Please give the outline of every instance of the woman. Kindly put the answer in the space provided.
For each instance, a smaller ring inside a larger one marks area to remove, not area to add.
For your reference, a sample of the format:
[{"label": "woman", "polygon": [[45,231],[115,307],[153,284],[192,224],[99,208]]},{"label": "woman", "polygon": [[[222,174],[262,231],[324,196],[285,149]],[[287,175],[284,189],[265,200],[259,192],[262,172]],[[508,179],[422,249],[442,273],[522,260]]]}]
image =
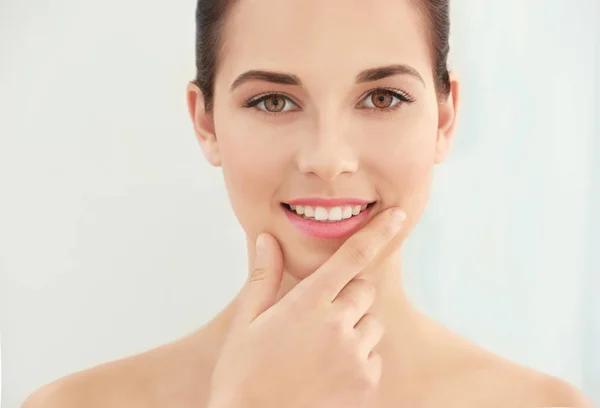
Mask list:
[{"label": "woman", "polygon": [[42,388],[25,403],[25,407],[202,407],[219,408],[459,406],[490,407],[587,406],[583,396],[566,382],[504,360],[460,338],[411,307],[403,290],[400,271],[402,244],[418,221],[426,205],[434,165],[443,161],[452,146],[460,89],[455,75],[447,71],[449,25],[448,0],[373,0],[366,2],[333,0],[239,1],[199,0],[197,18],[197,80],[188,85],[188,103],[196,134],[208,162],[221,167],[234,212],[248,237],[249,280],[231,304],[203,328],[185,338],[143,354],[78,373]]}]

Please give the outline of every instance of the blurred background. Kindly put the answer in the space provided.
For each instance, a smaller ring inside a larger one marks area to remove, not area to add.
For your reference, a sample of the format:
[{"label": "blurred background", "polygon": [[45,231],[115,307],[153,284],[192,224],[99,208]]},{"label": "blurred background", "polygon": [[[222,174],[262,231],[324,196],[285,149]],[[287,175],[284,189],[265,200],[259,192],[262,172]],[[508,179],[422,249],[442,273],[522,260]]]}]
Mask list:
[{"label": "blurred background", "polygon": [[[2,408],[17,408],[34,389],[68,373],[145,350],[187,334],[213,317],[242,286],[246,272],[244,238],[230,208],[219,170],[207,166],[194,137],[185,104],[185,85],[194,75],[194,0],[104,0],[96,3],[71,0],[0,0],[0,325],[2,360]],[[571,381],[600,405],[600,121],[598,97],[600,93],[600,7],[597,0],[452,0],[452,65],[462,76],[463,96],[455,148],[449,161],[438,167],[431,201],[422,221],[405,248],[405,280],[411,297],[422,309],[466,337],[506,357]]]}]

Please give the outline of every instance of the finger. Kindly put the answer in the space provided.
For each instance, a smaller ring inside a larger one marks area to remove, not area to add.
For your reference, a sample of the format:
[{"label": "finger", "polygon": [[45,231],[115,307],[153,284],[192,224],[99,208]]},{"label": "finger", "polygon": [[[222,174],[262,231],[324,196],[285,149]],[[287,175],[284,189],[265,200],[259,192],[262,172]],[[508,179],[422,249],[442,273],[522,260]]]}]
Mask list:
[{"label": "finger", "polygon": [[355,331],[359,339],[359,345],[365,357],[369,356],[373,350],[380,341],[384,333],[384,327],[380,321],[372,313],[366,313],[355,326]]},{"label": "finger", "polygon": [[375,299],[376,292],[374,286],[370,282],[365,279],[359,278],[355,278],[348,283],[342,290],[334,301],[333,305],[349,324],[354,327],[357,323],[365,314],[372,305]]},{"label": "finger", "polygon": [[401,209],[392,209],[379,214],[368,224],[348,239],[333,256],[312,274],[298,284],[294,289],[311,294],[316,294],[332,302],[346,285],[351,280],[370,264],[399,231],[406,216]]},{"label": "finger", "polygon": [[234,326],[241,324],[249,324],[255,319],[275,304],[277,295],[280,288],[283,271],[283,260],[280,246],[274,237],[268,234],[264,233],[257,238],[255,254],[254,265],[250,270],[247,281],[242,291],[234,324]]}]

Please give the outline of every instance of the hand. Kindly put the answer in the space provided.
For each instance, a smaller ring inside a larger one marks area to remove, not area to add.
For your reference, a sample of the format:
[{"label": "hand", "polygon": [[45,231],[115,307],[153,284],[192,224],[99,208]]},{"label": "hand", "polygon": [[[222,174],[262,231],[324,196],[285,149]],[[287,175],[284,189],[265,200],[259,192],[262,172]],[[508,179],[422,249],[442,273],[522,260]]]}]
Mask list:
[{"label": "hand", "polygon": [[367,312],[374,300],[376,290],[367,280],[357,277],[381,252],[401,228],[405,215],[401,210],[389,210],[378,215],[366,226],[347,240],[337,252],[316,271],[297,285],[277,303],[276,297],[280,287],[283,268],[281,251],[275,239],[264,233],[257,240],[255,265],[240,296],[239,309],[214,370],[211,383],[210,408],[273,408],[360,407],[377,387],[381,372],[381,358],[373,349],[381,339],[384,329],[374,316]]}]

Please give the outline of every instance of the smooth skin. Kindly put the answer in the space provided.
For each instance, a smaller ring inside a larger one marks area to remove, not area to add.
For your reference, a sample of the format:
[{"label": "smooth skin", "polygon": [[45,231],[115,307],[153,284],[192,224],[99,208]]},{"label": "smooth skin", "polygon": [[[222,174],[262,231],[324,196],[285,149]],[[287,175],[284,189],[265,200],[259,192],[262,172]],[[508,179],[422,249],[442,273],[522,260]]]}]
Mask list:
[{"label": "smooth skin", "polygon": [[66,377],[40,389],[23,404],[23,408],[105,408],[180,407],[184,408],[375,407],[592,407],[578,391],[563,381],[517,366],[466,343],[432,322],[416,316],[411,328],[423,327],[419,347],[412,338],[412,352],[417,358],[407,358],[405,368],[389,367],[388,352],[381,342],[385,329],[380,318],[371,312],[377,296],[375,287],[363,273],[378,263],[399,235],[404,213],[394,218],[389,210],[379,215],[350,239],[321,268],[279,299],[283,275],[283,258],[277,241],[270,234],[261,234],[257,243],[257,254],[246,283],[233,303],[214,321],[189,337],[136,356],[113,362]]},{"label": "smooth skin", "polygon": [[[187,86],[187,100],[196,136],[208,162],[221,168],[234,213],[247,236],[249,279],[243,289],[219,315],[191,335],[148,352],[77,373],[48,385],[30,397],[23,407],[155,407],[208,408],[355,407],[375,408],[420,407],[586,407],[590,405],[577,389],[561,380],[511,362],[466,341],[412,307],[402,285],[402,244],[419,220],[428,200],[434,166],[444,161],[451,149],[459,103],[459,83],[455,73],[451,73],[451,91],[447,98],[436,94],[431,47],[427,27],[412,0],[290,0],[280,1],[238,0],[227,17],[215,83],[214,110],[206,112],[204,96],[193,82]],[[290,224],[280,202],[310,196],[363,198],[375,202],[367,226],[348,240],[325,240],[309,237]],[[252,70],[283,74],[298,81],[285,84],[254,78],[240,83],[239,77]],[[407,217],[393,239],[386,219],[391,208],[401,208]],[[374,107],[373,95],[387,95],[388,108]],[[261,233],[266,240],[265,251],[258,256],[255,243]],[[268,99],[252,107],[244,103],[266,95]],[[283,104],[285,110],[274,112],[268,108]],[[387,72],[381,67],[405,67]]]}]

